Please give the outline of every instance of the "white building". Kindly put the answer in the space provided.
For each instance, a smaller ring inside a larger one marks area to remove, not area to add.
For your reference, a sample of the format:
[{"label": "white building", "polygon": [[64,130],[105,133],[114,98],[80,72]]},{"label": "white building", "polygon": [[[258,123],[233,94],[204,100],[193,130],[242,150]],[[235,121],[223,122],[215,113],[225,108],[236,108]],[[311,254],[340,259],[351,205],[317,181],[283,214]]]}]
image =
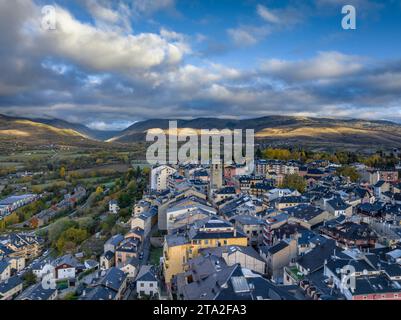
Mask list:
[{"label": "white building", "polygon": [[212,207],[205,201],[196,197],[187,197],[182,199],[181,199],[174,203],[168,208],[166,212],[167,226],[167,230],[170,230],[171,224],[173,224],[178,218],[201,212],[212,215],[217,215],[217,210]]},{"label": "white building", "polygon": [[167,181],[169,176],[175,173],[176,171],[175,169],[166,165],[162,165],[151,170],[151,190],[162,191],[167,189],[168,185]]},{"label": "white building", "polygon": [[52,275],[52,278],[55,278],[55,268],[51,263],[47,261],[44,261],[37,264],[34,264],[31,269],[33,273],[38,279],[42,279],[45,275]]},{"label": "white building", "polygon": [[295,190],[287,189],[276,188],[271,190],[264,194],[265,199],[269,202],[282,197],[289,196],[300,196],[300,194],[299,192]]},{"label": "white building", "polygon": [[109,201],[109,212],[114,214],[118,214],[118,213],[120,209],[118,205],[118,202],[116,200],[113,200]]},{"label": "white building", "polygon": [[67,254],[67,255],[61,257],[52,262],[53,267],[54,265],[55,271],[55,278],[59,280],[70,279],[74,279],[76,275],[76,268],[78,264],[78,262],[71,254]]},{"label": "white building", "polygon": [[138,297],[147,296],[149,296],[160,295],[159,290],[159,284],[155,273],[152,266],[146,265],[145,265],[141,267],[141,268],[136,279],[136,290],[138,294]]},{"label": "white building", "polygon": [[39,196],[35,194],[26,194],[22,195],[18,195],[10,196],[2,200],[0,200],[0,216],[2,215],[6,216],[10,214],[14,211],[21,207],[31,203],[35,201],[39,198]]}]

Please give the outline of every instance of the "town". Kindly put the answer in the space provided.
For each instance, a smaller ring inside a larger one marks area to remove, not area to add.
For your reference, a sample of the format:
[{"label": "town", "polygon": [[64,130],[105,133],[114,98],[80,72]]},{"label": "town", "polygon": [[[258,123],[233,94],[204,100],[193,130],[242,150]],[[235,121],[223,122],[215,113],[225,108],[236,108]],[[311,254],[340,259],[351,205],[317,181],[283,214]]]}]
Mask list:
[{"label": "town", "polygon": [[0,300],[284,300],[401,300],[401,190],[399,150],[391,150],[391,156],[381,153],[361,158],[349,153],[323,154],[267,148],[257,150],[253,174],[249,174],[243,165],[203,164],[181,163],[173,166],[163,165],[145,166],[133,161],[122,171],[108,172],[103,179],[94,180],[72,174],[64,166],[55,175],[62,180],[74,175],[76,182],[46,186],[41,190],[23,182],[41,179],[45,172],[17,172],[4,174],[1,181],[0,220]]}]

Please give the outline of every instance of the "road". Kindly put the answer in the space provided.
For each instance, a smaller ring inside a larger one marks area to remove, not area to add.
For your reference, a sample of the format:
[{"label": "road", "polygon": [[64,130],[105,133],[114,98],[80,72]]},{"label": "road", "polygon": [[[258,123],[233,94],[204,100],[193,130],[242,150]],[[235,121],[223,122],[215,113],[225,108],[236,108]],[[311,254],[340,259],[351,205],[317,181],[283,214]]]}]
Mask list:
[{"label": "road", "polygon": [[[36,264],[41,262],[50,256],[53,251],[53,249],[48,249],[50,250],[44,251],[46,252],[39,257],[34,260]],[[19,276],[21,277],[27,272],[31,270],[33,262],[29,262],[31,263],[21,271],[19,272]]]},{"label": "road", "polygon": [[[147,265],[149,261],[150,255],[150,251],[151,247],[150,238],[158,229],[157,224],[152,227],[152,229],[148,236],[144,241],[142,249],[143,254],[143,258],[140,262],[139,268],[144,265]],[[128,288],[125,293],[124,296],[123,300],[135,300],[136,292],[136,285],[135,281],[132,281],[128,286]]]}]

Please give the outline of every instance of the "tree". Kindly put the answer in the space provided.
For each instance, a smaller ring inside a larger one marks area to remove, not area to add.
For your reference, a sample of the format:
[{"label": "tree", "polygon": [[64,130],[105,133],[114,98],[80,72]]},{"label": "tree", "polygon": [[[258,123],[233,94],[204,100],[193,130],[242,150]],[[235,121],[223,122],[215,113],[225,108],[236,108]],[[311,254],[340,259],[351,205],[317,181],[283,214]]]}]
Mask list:
[{"label": "tree", "polygon": [[148,167],[144,168],[142,171],[144,176],[147,177],[150,175],[151,169]]},{"label": "tree", "polygon": [[337,175],[345,177],[348,177],[352,182],[356,182],[360,179],[360,175],[359,174],[355,168],[350,166],[343,166],[337,170]]},{"label": "tree", "polygon": [[32,270],[30,270],[25,273],[24,274],[22,278],[24,282],[24,286],[27,287],[28,287],[36,283],[37,281],[36,275],[34,274]]},{"label": "tree", "polygon": [[263,155],[262,151],[258,148],[256,151],[255,156],[257,159],[261,159],[263,156]]},{"label": "tree", "polygon": [[77,220],[80,229],[84,229],[87,230],[88,233],[93,234],[96,232],[97,223],[96,222],[92,217],[83,217]]},{"label": "tree", "polygon": [[111,231],[115,224],[117,220],[117,216],[115,215],[108,215],[105,220],[102,222],[100,226],[102,230],[102,232],[106,234],[111,232]]},{"label": "tree", "polygon": [[263,157],[267,159],[288,160],[292,159],[291,158],[291,153],[289,150],[283,149],[275,149],[269,148],[263,151]]},{"label": "tree", "polygon": [[280,187],[282,188],[286,188],[295,189],[301,193],[302,193],[305,191],[306,187],[306,182],[303,177],[300,176],[296,174],[292,174],[290,175],[286,175],[283,182]]},{"label": "tree", "polygon": [[140,167],[138,165],[135,172],[135,175],[134,175],[136,179],[140,178],[142,174],[142,171]]},{"label": "tree", "polygon": [[132,203],[132,196],[127,193],[123,192],[124,193],[121,193],[118,199],[118,203],[120,208],[125,208],[129,207]]},{"label": "tree", "polygon": [[88,233],[86,230],[73,227],[63,232],[60,237],[57,241],[56,243],[56,247],[59,252],[63,252],[67,251],[70,252],[75,249],[77,245],[81,244],[82,242],[88,238]]},{"label": "tree", "polygon": [[99,195],[103,193],[104,191],[102,187],[100,186],[98,186],[96,190],[96,194]]},{"label": "tree", "polygon": [[49,240],[55,247],[55,242],[59,239],[60,235],[66,230],[70,228],[78,225],[77,223],[67,218],[62,218],[53,223],[49,228],[48,234],[49,238]]},{"label": "tree", "polygon": [[59,174],[60,178],[64,179],[66,175],[66,171],[65,167],[61,167]]},{"label": "tree", "polygon": [[4,218],[5,225],[7,226],[17,224],[19,222],[19,218],[17,213],[15,212],[10,215]]},{"label": "tree", "polygon": [[131,194],[135,194],[137,191],[137,185],[136,181],[132,181],[128,184],[127,188],[129,193]]},{"label": "tree", "polygon": [[131,216],[131,212],[128,208],[124,208],[119,211],[119,215],[124,221],[128,221]]}]

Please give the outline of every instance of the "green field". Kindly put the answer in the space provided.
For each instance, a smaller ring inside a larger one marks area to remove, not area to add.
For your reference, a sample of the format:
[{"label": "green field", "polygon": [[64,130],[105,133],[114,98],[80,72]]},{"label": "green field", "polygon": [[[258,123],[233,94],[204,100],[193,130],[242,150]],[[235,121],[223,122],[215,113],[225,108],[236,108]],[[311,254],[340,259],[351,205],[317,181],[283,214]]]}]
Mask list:
[{"label": "green field", "polygon": [[152,246],[150,250],[149,263],[152,265],[158,266],[160,262],[160,257],[164,256],[163,255],[163,248],[156,248]]}]

